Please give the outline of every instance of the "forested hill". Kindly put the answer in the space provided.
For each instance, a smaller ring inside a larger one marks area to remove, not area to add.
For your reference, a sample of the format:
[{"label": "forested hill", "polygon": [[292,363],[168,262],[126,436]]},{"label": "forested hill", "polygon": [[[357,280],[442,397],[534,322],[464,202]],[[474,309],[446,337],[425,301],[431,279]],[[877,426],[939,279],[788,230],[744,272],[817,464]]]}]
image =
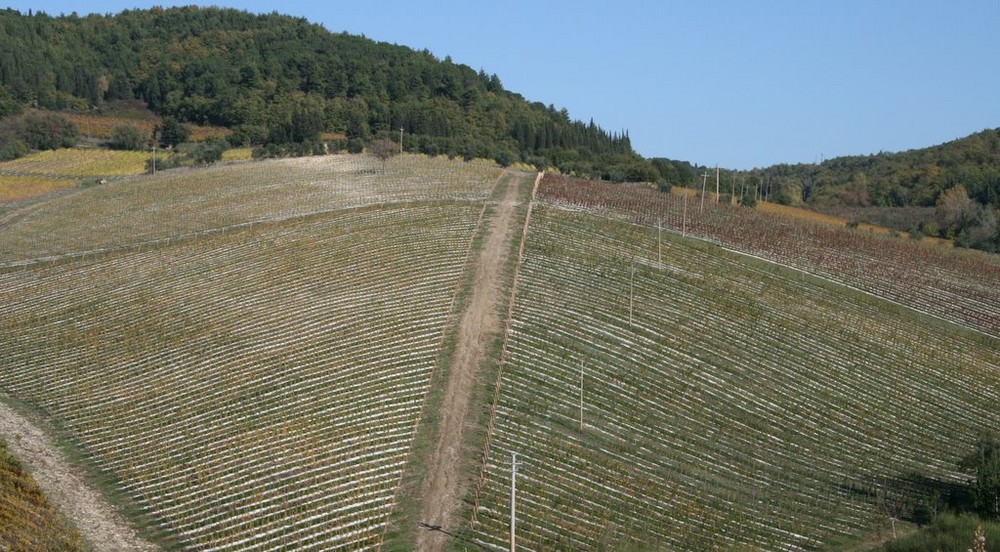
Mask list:
[{"label": "forested hill", "polygon": [[956,243],[993,251],[1000,250],[1000,230],[997,223],[997,210],[1000,206],[1000,128],[982,131],[944,144],[902,152],[833,158],[817,164],[778,165],[753,171],[749,177],[770,199],[791,204],[803,203],[814,208],[922,234],[956,239]]},{"label": "forested hill", "polygon": [[118,100],[143,99],[157,114],[193,123],[219,125],[233,129],[232,141],[239,144],[277,144],[315,140],[322,132],[339,133],[357,141],[397,136],[402,127],[406,147],[412,151],[492,158],[502,162],[524,161],[559,166],[563,171],[592,175],[656,178],[656,170],[632,150],[627,132],[609,133],[593,123],[572,120],[566,110],[531,102],[503,88],[500,77],[399,45],[378,43],[360,36],[332,33],[303,19],[275,14],[260,15],[229,9],[187,7],[126,11],[116,15],[58,16],[7,10],[0,12],[0,117],[24,105],[48,109],[95,110]]}]

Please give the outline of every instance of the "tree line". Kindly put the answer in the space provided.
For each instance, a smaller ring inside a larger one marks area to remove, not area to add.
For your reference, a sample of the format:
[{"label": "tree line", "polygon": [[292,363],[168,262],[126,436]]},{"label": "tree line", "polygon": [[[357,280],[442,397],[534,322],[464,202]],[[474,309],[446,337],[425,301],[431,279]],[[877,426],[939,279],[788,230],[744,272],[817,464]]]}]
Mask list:
[{"label": "tree line", "polygon": [[[956,244],[991,251],[1000,251],[1000,226],[997,222],[1000,205],[1000,128],[989,129],[944,144],[902,152],[838,157],[818,163],[782,164],[738,174],[735,178],[748,181],[770,200],[848,216],[866,222],[888,226],[919,236],[928,235],[954,239]],[[727,172],[722,180],[727,181],[731,173]]]},{"label": "tree line", "polygon": [[237,10],[191,7],[124,11],[115,15],[53,16],[40,12],[0,11],[0,117],[13,115],[25,107],[59,110],[96,111],[115,101],[142,99],[156,114],[182,122],[226,127],[233,131],[228,140],[235,145],[271,146],[271,151],[284,151],[289,143],[294,151],[310,151],[323,133],[339,134],[355,144],[398,137],[401,128],[406,151],[495,159],[502,164],[525,162],[582,176],[621,180],[632,178],[656,181],[663,177],[653,164],[633,151],[627,131],[609,132],[594,123],[571,119],[566,110],[528,100],[504,88],[499,77],[431,54],[346,33],[333,33],[304,19],[275,14],[259,15]]}]

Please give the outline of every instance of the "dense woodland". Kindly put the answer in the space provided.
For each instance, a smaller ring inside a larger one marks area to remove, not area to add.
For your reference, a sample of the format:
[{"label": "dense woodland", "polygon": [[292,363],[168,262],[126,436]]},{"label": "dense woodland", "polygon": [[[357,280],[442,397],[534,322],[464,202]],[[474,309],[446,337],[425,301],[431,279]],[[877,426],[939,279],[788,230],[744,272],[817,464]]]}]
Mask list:
[{"label": "dense woodland", "polygon": [[787,204],[803,204],[811,208],[844,216],[850,219],[889,226],[918,236],[931,235],[954,239],[958,245],[996,251],[1000,250],[997,217],[1000,206],[1000,127],[936,146],[896,153],[838,157],[816,164],[778,165],[737,176],[729,174],[738,183],[746,181],[768,199]]},{"label": "dense woodland", "polygon": [[[116,15],[52,16],[39,12],[0,11],[0,159],[73,142],[76,133],[57,118],[25,108],[99,113],[123,102],[141,102],[170,125],[189,123],[227,127],[230,145],[254,145],[265,156],[328,151],[330,134],[343,137],[334,148],[358,151],[375,140],[403,138],[406,151],[495,160],[502,165],[523,162],[573,175],[617,181],[658,182],[663,191],[674,185],[714,189],[715,169],[663,158],[644,159],[633,151],[627,131],[608,132],[593,122],[574,121],[565,109],[530,101],[504,88],[499,77],[430,54],[345,33],[332,33],[303,19],[274,14],[260,15],[229,9],[187,7],[126,11]],[[826,211],[856,221],[885,225],[917,236],[930,235],[954,239],[958,245],[1000,251],[997,210],[1000,205],[1000,128],[938,146],[905,152],[834,158],[818,164],[779,165],[745,172],[718,170],[720,191],[734,195],[748,205],[763,199]],[[122,136],[116,147],[150,140],[135,136]]]},{"label": "dense woodland", "polygon": [[595,124],[572,120],[566,110],[531,102],[504,89],[499,77],[407,48],[344,33],[336,34],[303,19],[274,14],[260,15],[229,9],[187,7],[128,11],[112,16],[93,15],[52,17],[43,13],[0,12],[0,115],[11,115],[24,106],[55,110],[98,111],[115,101],[141,99],[157,114],[184,122],[232,128],[232,144],[275,145],[316,142],[321,133],[340,133],[356,143],[399,136],[400,127],[408,151],[495,159],[504,164],[521,161],[586,175],[623,180],[659,180],[655,168],[632,150],[627,131],[609,133]]}]

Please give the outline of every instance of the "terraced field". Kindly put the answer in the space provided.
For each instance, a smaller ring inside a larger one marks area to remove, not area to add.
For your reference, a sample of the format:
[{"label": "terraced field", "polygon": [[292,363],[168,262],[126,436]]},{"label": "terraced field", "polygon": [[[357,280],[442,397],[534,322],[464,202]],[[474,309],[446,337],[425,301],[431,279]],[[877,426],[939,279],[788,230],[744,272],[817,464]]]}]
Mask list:
[{"label": "terraced field", "polygon": [[[519,454],[518,542],[521,549],[809,549],[935,505],[934,490],[965,482],[954,466],[981,430],[1000,425],[997,260],[934,249],[924,263],[878,263],[869,249],[843,248],[816,228],[709,204],[696,221],[676,198],[630,188],[547,180],[539,187],[520,255],[510,254],[514,301],[497,309],[507,324],[502,344],[477,380],[463,450],[475,450],[460,528],[439,534],[448,549],[507,549],[510,453]],[[470,261],[483,247],[502,172],[493,166],[408,156],[393,159],[384,174],[378,161],[360,155],[237,164],[135,177],[25,206],[0,209],[0,392],[40,407],[129,495],[185,547],[204,550],[343,549],[411,549],[415,532],[433,529],[438,520],[403,519],[387,534],[388,519],[419,507],[400,508],[400,488],[419,489],[422,482],[402,479],[429,472],[414,452],[423,425],[439,423],[435,373],[452,358],[456,314],[480,280]],[[748,257],[688,233],[782,263]],[[766,230],[775,240],[750,239]]]}]

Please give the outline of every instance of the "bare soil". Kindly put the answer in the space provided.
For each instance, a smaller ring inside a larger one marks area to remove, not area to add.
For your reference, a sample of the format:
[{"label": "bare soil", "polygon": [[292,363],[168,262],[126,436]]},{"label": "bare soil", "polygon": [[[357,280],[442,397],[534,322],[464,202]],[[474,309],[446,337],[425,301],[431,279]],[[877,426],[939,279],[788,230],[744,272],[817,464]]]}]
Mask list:
[{"label": "bare soil", "polygon": [[472,290],[466,307],[459,320],[455,350],[441,410],[437,441],[422,492],[421,526],[430,530],[418,531],[416,550],[440,551],[459,522],[456,515],[469,483],[461,476],[463,441],[469,421],[469,405],[478,371],[488,360],[487,355],[491,345],[501,329],[500,312],[506,312],[501,282],[515,233],[518,228],[517,209],[521,203],[519,191],[522,186],[531,184],[524,177],[506,178],[507,188],[488,222],[489,233],[485,238],[477,259]]},{"label": "bare soil", "polygon": [[68,461],[47,435],[31,421],[4,404],[0,401],[0,435],[5,441],[10,451],[33,477],[48,499],[66,516],[92,548],[98,552],[156,550],[156,546],[140,538],[126,520],[120,516],[104,496],[88,485],[82,473]]}]

